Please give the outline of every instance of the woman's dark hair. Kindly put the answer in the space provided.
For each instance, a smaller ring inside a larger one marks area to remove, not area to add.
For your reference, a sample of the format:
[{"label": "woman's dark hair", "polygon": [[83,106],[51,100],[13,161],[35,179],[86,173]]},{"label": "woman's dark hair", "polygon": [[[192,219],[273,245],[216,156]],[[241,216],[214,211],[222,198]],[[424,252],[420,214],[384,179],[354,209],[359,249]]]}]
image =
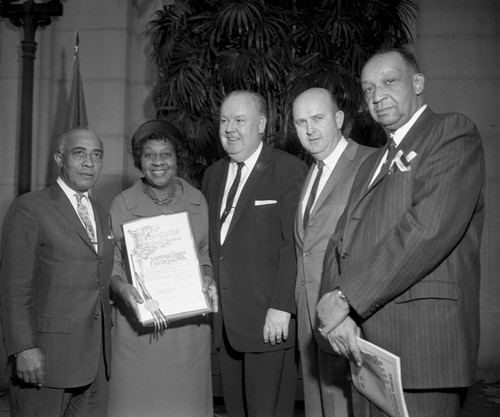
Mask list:
[{"label": "woman's dark hair", "polygon": [[142,170],[141,163],[141,158],[143,145],[149,140],[168,141],[173,145],[176,154],[177,162],[177,176],[183,177],[186,173],[188,156],[189,156],[185,145],[185,139],[181,132],[173,125],[165,120],[157,119],[153,119],[141,124],[134,134],[131,141],[131,148],[134,165],[137,169]]}]

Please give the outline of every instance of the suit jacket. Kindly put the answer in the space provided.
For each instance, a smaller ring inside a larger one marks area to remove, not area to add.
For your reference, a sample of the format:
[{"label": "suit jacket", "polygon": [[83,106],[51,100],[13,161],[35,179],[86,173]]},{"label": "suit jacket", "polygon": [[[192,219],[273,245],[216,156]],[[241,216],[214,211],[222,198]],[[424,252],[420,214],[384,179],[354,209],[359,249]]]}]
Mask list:
[{"label": "suit jacket", "polygon": [[[320,326],[317,320],[316,308],[319,298],[324,255],[329,239],[334,232],[338,220],[345,209],[355,175],[360,165],[376,149],[356,144],[353,140],[348,140],[348,145],[341,155],[328,180],[317,199],[310,216],[307,228],[303,229],[302,203],[313,172],[312,166],[302,188],[295,223],[295,243],[298,267],[296,285],[296,292],[299,338],[301,337],[301,326],[309,326],[315,330]],[[329,343],[316,331],[316,341],[328,350]],[[298,295],[305,290],[307,303],[302,302],[303,298]]]},{"label": "suit jacket", "polygon": [[[301,186],[307,171],[306,163],[293,156],[264,144],[262,151],[239,197],[224,244],[220,243],[220,212],[230,159],[223,158],[207,169],[203,181],[203,191],[209,204],[210,250],[220,297],[221,311],[214,316],[214,330],[217,343],[221,344],[224,325],[230,344],[235,350],[243,352],[259,352],[283,349],[293,346],[295,342],[295,318],[290,321],[288,340],[274,346],[263,342],[263,328],[268,307],[295,313],[294,292],[296,269],[293,236],[293,223]],[[271,204],[258,205],[257,201],[265,201]]]},{"label": "suit jacket", "polygon": [[106,212],[95,201],[91,200],[96,222],[98,245],[97,254],[72,204],[59,186],[55,184],[47,189],[22,195],[13,202],[6,217],[3,238],[3,253],[0,276],[2,323],[7,354],[12,355],[32,347],[38,347],[45,356],[45,386],[59,388],[83,386],[92,382],[96,375],[101,352],[104,348],[105,363],[110,365],[110,321],[109,284],[113,260],[113,240]]},{"label": "suit jacket", "polygon": [[480,137],[472,122],[461,114],[436,114],[427,108],[418,119],[399,146],[405,156],[416,152],[414,159],[402,170],[395,165],[368,187],[370,181],[384,150],[375,153],[361,166],[355,179],[347,207],[327,248],[323,278],[322,293],[339,286],[357,315],[367,339],[401,357],[404,388],[417,389],[467,386],[473,381],[477,357],[479,334],[479,296],[480,266],[479,251],[484,214],[484,158]]}]

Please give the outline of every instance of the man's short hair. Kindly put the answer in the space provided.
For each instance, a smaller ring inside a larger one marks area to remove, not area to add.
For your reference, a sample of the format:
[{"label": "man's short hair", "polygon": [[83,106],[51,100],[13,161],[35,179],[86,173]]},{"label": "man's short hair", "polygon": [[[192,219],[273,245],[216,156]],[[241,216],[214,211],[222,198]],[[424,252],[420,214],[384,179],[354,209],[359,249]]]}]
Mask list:
[{"label": "man's short hair", "polygon": [[373,58],[380,55],[388,53],[393,52],[397,53],[403,60],[410,69],[415,73],[420,73],[419,65],[415,57],[412,52],[405,48],[402,47],[398,48],[389,48],[380,50],[373,54],[367,62]]},{"label": "man's short hair", "polygon": [[89,133],[97,137],[97,135],[89,129],[84,127],[76,127],[78,128],[73,128],[63,133],[58,139],[56,151],[61,154],[64,154],[64,149],[68,140],[72,135],[74,133],[78,131],[84,131]]},{"label": "man's short hair", "polygon": [[245,90],[235,90],[231,92],[224,98],[223,103],[229,98],[234,95],[243,94],[249,96],[253,101],[256,107],[259,116],[264,116],[267,120],[267,104],[263,96],[259,93]]}]

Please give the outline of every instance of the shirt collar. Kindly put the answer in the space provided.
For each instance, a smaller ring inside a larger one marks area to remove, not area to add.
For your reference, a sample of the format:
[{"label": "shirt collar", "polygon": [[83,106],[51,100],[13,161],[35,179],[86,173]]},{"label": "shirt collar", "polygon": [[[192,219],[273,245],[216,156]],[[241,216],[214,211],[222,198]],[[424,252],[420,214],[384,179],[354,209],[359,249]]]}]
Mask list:
[{"label": "shirt collar", "polygon": [[334,167],[347,146],[348,144],[347,140],[342,136],[339,142],[335,148],[323,161],[326,167],[326,168],[330,169]]},{"label": "shirt collar", "polygon": [[417,120],[419,117],[427,107],[427,105],[423,105],[417,112],[415,112],[411,119],[404,125],[395,131],[394,132],[392,138],[398,147],[401,142],[405,136]]},{"label": "shirt collar", "polygon": [[71,201],[75,198],[74,195],[78,193],[78,194],[82,194],[86,196],[87,199],[89,199],[88,191],[82,193],[74,190],[68,186],[60,176],[59,176],[56,181],[57,183],[61,188],[65,194],[70,200]]},{"label": "shirt collar", "polygon": [[[255,165],[262,150],[263,146],[263,142],[261,141],[256,149],[253,154],[244,161],[243,162],[250,172],[251,171]],[[237,163],[233,161],[230,161],[236,165]]]}]

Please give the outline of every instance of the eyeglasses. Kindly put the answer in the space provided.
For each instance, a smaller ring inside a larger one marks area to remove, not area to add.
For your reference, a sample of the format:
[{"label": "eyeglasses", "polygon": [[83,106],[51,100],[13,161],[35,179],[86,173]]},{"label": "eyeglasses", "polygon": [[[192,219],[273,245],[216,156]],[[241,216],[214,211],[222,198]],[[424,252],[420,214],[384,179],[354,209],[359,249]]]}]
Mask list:
[{"label": "eyeglasses", "polygon": [[73,149],[68,153],[71,157],[73,159],[77,160],[81,160],[86,159],[89,155],[93,161],[96,162],[101,162],[103,158],[103,152],[99,150],[95,150],[88,152],[84,150],[80,149]]}]

